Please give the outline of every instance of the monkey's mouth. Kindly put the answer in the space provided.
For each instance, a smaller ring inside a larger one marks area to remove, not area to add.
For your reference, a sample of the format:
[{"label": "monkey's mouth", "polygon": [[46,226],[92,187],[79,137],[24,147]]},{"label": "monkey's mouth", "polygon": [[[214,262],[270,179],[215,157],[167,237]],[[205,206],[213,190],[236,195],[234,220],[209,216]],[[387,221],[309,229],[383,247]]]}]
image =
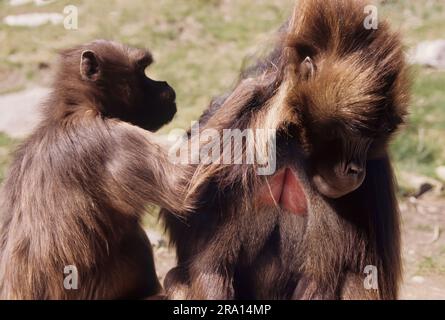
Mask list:
[{"label": "monkey's mouth", "polygon": [[287,167],[282,169],[268,180],[268,184],[265,185],[260,189],[259,198],[260,203],[264,205],[278,206],[287,211],[296,215],[306,215],[308,210],[306,197],[299,179],[294,171],[290,168]]},{"label": "monkey's mouth", "polygon": [[341,191],[331,186],[323,177],[319,175],[314,175],[313,180],[314,184],[319,192],[323,195],[329,198],[336,199],[341,197],[347,193]]}]

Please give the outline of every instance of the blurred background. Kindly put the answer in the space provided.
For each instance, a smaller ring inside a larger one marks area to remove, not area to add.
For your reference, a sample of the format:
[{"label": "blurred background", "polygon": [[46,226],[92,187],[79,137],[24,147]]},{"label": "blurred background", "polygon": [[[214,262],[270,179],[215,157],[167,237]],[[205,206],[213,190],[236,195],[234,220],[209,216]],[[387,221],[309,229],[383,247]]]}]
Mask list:
[{"label": "blurred background", "polygon": [[[98,0],[94,1],[0,0],[0,183],[6,173],[13,149],[33,128],[39,118],[38,105],[47,93],[59,49],[100,38],[115,40],[131,45],[149,48],[154,53],[155,63],[148,71],[152,78],[166,80],[178,91],[178,113],[173,122],[161,130],[161,134],[175,128],[188,128],[207,106],[212,97],[223,93],[234,84],[245,57],[254,54],[288,17],[294,4],[294,0]],[[399,183],[403,226],[404,283],[401,298],[413,299],[445,298],[445,147],[445,0],[377,0],[380,19],[389,19],[394,27],[403,34],[408,58],[412,65],[413,93],[409,122],[390,147]],[[155,249],[158,271],[161,278],[174,263],[174,254],[168,248],[155,214],[151,214],[145,222]]]}]

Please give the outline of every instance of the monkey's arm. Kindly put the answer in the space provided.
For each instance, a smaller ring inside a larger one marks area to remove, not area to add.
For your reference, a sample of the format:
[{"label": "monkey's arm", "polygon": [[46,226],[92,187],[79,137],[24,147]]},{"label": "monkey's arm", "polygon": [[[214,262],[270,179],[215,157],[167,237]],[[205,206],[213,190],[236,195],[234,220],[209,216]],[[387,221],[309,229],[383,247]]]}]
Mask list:
[{"label": "monkey's arm", "polygon": [[189,165],[174,164],[168,157],[168,146],[152,133],[123,122],[114,122],[112,126],[112,153],[105,167],[106,172],[108,193],[112,199],[113,203],[125,212],[142,212],[146,204],[154,204],[163,207],[176,214],[183,215],[189,212],[194,208],[197,194],[190,190],[188,186],[192,176],[194,168]]},{"label": "monkey's arm", "polygon": [[218,271],[213,268],[210,263],[206,262],[205,268],[200,267],[193,270],[188,271],[183,267],[179,266],[170,270],[165,278],[164,285],[168,298],[172,300],[182,300],[186,299],[193,300],[230,300],[235,298],[234,293],[234,289],[232,284],[233,276],[227,273]]},{"label": "monkey's arm", "polygon": [[[111,183],[116,185],[114,192],[110,193],[120,205],[132,207],[150,203],[158,205],[176,214],[184,215],[196,207],[196,202],[200,191],[207,180],[210,171],[204,170],[200,175],[196,170],[196,166],[189,164],[178,164],[168,157],[169,146],[162,141],[152,133],[124,122],[110,120],[110,124],[114,151],[107,167]],[[206,126],[223,130],[230,124],[225,121],[233,121],[243,109],[253,98],[258,91],[259,86],[259,80],[247,79],[242,81]],[[214,117],[217,121],[213,122]]]}]

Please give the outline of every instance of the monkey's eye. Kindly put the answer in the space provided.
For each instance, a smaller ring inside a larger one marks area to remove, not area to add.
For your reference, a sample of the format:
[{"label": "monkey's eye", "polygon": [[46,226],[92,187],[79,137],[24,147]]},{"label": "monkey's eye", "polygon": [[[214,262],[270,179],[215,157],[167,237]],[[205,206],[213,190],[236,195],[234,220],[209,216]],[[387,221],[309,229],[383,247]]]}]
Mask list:
[{"label": "monkey's eye", "polygon": [[386,127],[386,133],[390,134],[394,133],[397,129],[397,125],[390,125]]}]

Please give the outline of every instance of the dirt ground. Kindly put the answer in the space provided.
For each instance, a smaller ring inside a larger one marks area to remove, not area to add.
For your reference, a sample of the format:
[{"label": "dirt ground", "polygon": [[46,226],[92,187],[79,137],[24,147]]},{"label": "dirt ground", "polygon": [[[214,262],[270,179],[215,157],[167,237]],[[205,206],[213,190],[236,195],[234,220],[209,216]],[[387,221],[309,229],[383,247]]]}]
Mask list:
[{"label": "dirt ground", "polygon": [[443,233],[445,229],[445,201],[434,199],[434,197],[427,197],[421,200],[410,200],[401,204],[402,214],[402,238],[404,266],[404,282],[402,287],[401,296],[402,299],[445,299],[445,237]]},{"label": "dirt ground", "polygon": [[[401,288],[400,299],[445,299],[445,235],[442,233],[445,228],[445,200],[440,200],[433,197],[427,197],[421,200],[413,199],[407,200],[401,203],[402,221],[402,250],[404,266],[403,278],[403,283]],[[168,248],[166,239],[156,240],[159,245],[155,244],[155,255],[157,270],[161,283],[165,275],[175,264],[175,255],[173,250]]]}]

